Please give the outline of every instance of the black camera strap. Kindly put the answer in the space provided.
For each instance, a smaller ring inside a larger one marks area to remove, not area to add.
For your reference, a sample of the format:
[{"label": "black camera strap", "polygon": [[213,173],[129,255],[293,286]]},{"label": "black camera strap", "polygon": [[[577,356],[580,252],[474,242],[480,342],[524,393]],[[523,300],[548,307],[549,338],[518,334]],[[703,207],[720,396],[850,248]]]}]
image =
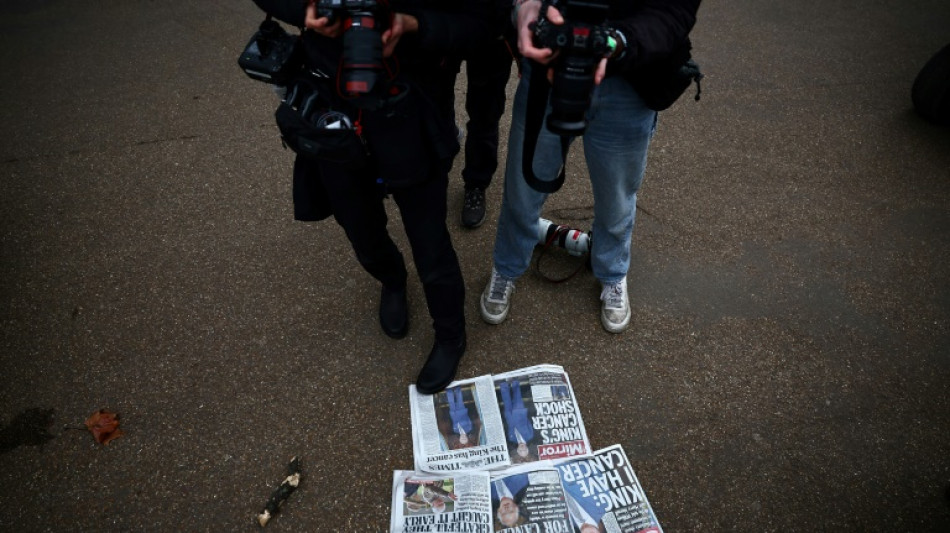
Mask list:
[{"label": "black camera strap", "polygon": [[541,180],[534,174],[533,167],[534,158],[539,135],[543,126],[544,117],[551,91],[550,84],[547,79],[547,67],[536,62],[532,66],[529,81],[529,89],[525,120],[525,133],[523,145],[522,169],[525,181],[534,190],[544,193],[552,193],[558,191],[565,182],[567,158],[571,140],[565,136],[561,136],[561,149],[562,163],[558,177],[552,181]]}]

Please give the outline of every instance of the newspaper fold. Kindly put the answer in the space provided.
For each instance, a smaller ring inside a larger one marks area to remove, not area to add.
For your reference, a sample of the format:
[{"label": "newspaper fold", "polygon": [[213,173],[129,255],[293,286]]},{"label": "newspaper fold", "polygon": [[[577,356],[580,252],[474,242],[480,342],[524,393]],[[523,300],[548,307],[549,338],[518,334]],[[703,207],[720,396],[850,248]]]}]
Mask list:
[{"label": "newspaper fold", "polygon": [[395,471],[393,478],[393,496],[390,527],[390,533],[428,533],[447,532],[492,533],[489,495],[489,475],[484,472],[453,473],[449,476],[430,475],[406,471]]},{"label": "newspaper fold", "polygon": [[515,464],[560,459],[588,454],[591,450],[581,415],[567,374],[562,367],[555,365],[539,365],[505,373],[452,382],[445,391],[432,395],[419,395],[414,386],[410,386],[410,402],[415,468],[420,471],[435,472],[500,469]]},{"label": "newspaper fold", "polygon": [[662,529],[638,479],[622,447],[618,444],[596,451],[592,456],[576,458],[556,463],[568,508],[576,531],[580,533],[662,533]]}]

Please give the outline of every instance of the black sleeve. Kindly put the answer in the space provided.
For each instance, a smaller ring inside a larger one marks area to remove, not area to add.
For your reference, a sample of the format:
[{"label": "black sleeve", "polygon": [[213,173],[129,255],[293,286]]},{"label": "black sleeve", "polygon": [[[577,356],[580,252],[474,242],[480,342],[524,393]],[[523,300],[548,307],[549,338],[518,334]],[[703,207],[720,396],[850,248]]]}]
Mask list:
[{"label": "black sleeve", "polygon": [[281,21],[297,27],[303,27],[306,13],[306,8],[308,4],[308,0],[253,0],[256,5],[266,13],[271,15]]},{"label": "black sleeve", "polygon": [[615,68],[620,71],[634,70],[662,61],[679,48],[685,40],[696,21],[696,16],[701,0],[644,0],[631,16],[609,22],[611,26],[623,33],[627,43],[626,55],[616,62]]}]

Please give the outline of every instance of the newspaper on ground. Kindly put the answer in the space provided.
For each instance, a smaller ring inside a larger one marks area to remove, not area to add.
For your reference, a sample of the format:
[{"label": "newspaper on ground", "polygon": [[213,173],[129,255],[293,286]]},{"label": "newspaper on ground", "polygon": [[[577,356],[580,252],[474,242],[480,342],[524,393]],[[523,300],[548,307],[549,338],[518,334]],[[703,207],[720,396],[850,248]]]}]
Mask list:
[{"label": "newspaper on ground", "polygon": [[618,444],[597,451],[590,457],[575,458],[556,463],[570,515],[576,531],[580,533],[662,533],[662,529],[639,481],[622,447]]},{"label": "newspaper on ground", "polygon": [[431,395],[419,394],[414,385],[410,386],[410,411],[412,423],[413,447],[416,470],[435,473],[498,469],[510,465],[504,428],[490,375],[453,382],[444,391]]},{"label": "newspaper on ground", "polygon": [[567,374],[562,367],[555,365],[539,365],[492,376],[505,429],[505,437],[508,444],[509,455],[513,464],[560,459],[591,454],[591,449],[579,407]]},{"label": "newspaper on ground", "polygon": [[432,395],[419,395],[414,386],[410,386],[410,406],[415,464],[417,470],[437,473],[453,471],[502,469],[514,464],[549,461],[591,454],[591,449],[582,417],[567,374],[562,367],[555,365],[539,365],[505,373],[453,382],[442,392]]},{"label": "newspaper on ground", "polygon": [[498,533],[570,533],[574,531],[557,469],[546,462],[538,462],[521,465],[517,465],[503,471],[492,473],[491,499],[493,532]]},{"label": "newspaper on ground", "polygon": [[436,475],[396,470],[393,477],[393,497],[390,528],[391,533],[430,533],[445,532],[492,533],[489,476],[488,472],[458,472],[445,475]]}]

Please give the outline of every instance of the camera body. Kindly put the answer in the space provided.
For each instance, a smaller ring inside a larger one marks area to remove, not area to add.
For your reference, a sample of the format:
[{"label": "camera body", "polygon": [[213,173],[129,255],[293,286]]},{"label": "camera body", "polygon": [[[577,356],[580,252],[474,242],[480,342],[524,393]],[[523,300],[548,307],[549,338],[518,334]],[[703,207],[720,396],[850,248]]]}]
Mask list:
[{"label": "camera body", "polygon": [[344,31],[341,73],[343,82],[342,91],[349,96],[359,96],[371,93],[384,67],[382,53],[382,33],[389,27],[389,12],[376,0],[318,0],[316,4],[318,15],[329,18],[331,25],[342,19]]},{"label": "camera body", "polygon": [[[547,120],[547,129],[559,135],[582,135],[587,128],[586,112],[589,108],[596,70],[600,60],[610,52],[608,41],[610,31],[605,24],[608,8],[607,0],[550,0],[543,3],[541,14],[534,27],[534,38],[536,46],[559,51],[559,55],[553,64],[554,74],[551,97],[552,111]],[[559,10],[565,21],[563,25],[554,25],[545,16],[549,5]]]},{"label": "camera body", "polygon": [[281,86],[285,85],[301,70],[303,63],[303,55],[298,36],[289,34],[275,21],[268,17],[261,24],[258,30],[250,40],[238,59],[239,67],[252,79]]}]

